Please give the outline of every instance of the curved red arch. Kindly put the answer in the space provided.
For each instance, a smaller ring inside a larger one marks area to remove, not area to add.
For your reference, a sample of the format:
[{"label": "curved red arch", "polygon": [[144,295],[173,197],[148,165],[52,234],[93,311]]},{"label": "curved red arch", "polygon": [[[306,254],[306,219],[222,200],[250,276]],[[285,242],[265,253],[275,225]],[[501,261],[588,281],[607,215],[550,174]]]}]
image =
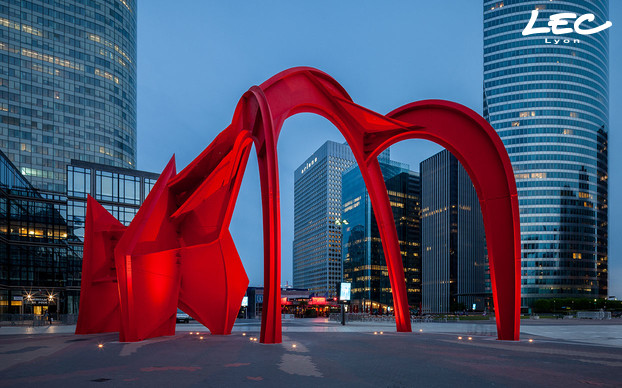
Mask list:
[{"label": "curved red arch", "polygon": [[[134,276],[139,288],[159,283],[153,274],[159,270],[151,262],[165,267],[176,259],[180,269],[167,269],[166,275],[173,278],[166,286],[179,297],[178,304],[215,333],[230,334],[234,316],[248,282],[228,230],[252,140],[257,152],[261,185],[264,234],[264,297],[260,340],[264,343],[281,343],[280,253],[280,212],[277,143],[283,123],[290,116],[303,112],[319,114],[333,123],[345,137],[359,166],[371,199],[385,254],[393,294],[397,331],[411,331],[403,267],[393,216],[381,171],[376,156],[390,145],[403,140],[417,138],[431,140],[450,150],[460,161],[470,175],[480,200],[486,232],[499,340],[519,340],[520,278],[520,235],[516,187],[509,158],[499,137],[482,117],[462,105],[442,100],[421,101],[403,106],[385,116],[355,104],[342,86],[327,74],[313,68],[299,67],[281,72],[260,85],[251,87],[241,98],[235,110],[232,122],[194,161],[178,174],[174,175],[174,167],[167,167],[167,173],[146,201],[150,209],[138,213],[127,230],[140,231],[139,235],[121,237],[123,248],[117,247],[87,225],[87,242],[113,246],[117,265],[117,277],[122,276],[123,291],[120,296],[120,337],[135,340],[170,333],[170,300],[167,309],[158,315],[162,325],[150,323],[151,331],[137,330],[144,319],[136,318],[132,280]],[[85,266],[81,303],[97,296],[95,266]],[[207,286],[196,270],[213,265],[221,267],[219,286]],[[225,301],[206,310],[195,295],[205,288]],[[85,263],[89,254],[94,261],[105,263],[110,257],[85,247]],[[220,258],[220,264],[207,264],[199,257],[207,252]],[[81,313],[80,332],[92,331]],[[147,275],[132,270],[134,263],[139,269],[148,268]],[[109,218],[101,216],[108,226],[112,224]]]}]

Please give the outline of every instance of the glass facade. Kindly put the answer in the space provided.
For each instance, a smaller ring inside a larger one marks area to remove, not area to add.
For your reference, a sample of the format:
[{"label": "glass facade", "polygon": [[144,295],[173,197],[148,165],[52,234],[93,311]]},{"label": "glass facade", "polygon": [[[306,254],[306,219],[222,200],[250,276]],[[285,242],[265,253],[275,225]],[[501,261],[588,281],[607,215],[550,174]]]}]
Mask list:
[{"label": "glass facade", "polygon": [[158,178],[158,174],[73,160],[67,168],[67,186],[64,194],[36,190],[4,154],[0,152],[0,272],[0,314],[42,314],[46,309],[61,314],[78,314],[87,195],[94,197],[123,224],[128,225]]},{"label": "glass facade", "polygon": [[65,191],[66,165],[74,159],[127,168],[136,168],[136,0],[8,0],[0,3],[0,147],[26,178],[38,189],[59,192]]},{"label": "glass facade", "polygon": [[447,313],[472,309],[483,311],[490,300],[490,286],[487,275],[488,269],[485,247],[485,236],[482,215],[477,194],[466,171],[449,151],[445,150],[421,162],[420,166],[422,190],[421,194],[422,208],[421,212],[422,248],[422,312],[427,313]]},{"label": "glass facade", "polygon": [[[608,20],[608,0],[540,1],[522,1],[514,0],[494,1],[484,0],[484,115],[501,137],[509,154],[514,169],[519,196],[522,252],[522,305],[530,305],[535,299],[555,297],[607,297],[607,284],[607,213],[608,177],[607,144],[609,120],[609,63],[609,34],[607,30],[590,35],[571,33],[563,35],[541,34],[522,36],[534,9],[539,11],[537,26],[545,26],[551,14],[569,12],[579,15],[594,14],[596,19],[583,28],[599,26]],[[558,38],[560,44],[552,44]]]},{"label": "glass facade", "polygon": [[30,184],[4,154],[0,153],[0,314],[42,314],[46,310],[57,313],[68,314],[76,314],[78,309],[82,259],[82,245],[71,244],[75,239],[65,220],[67,213],[67,197],[56,194],[41,193]]},{"label": "glass facade", "polygon": [[[393,306],[393,300],[388,272],[378,228],[367,191],[358,166],[353,166],[342,175],[342,203],[343,263],[344,281],[352,283],[351,303],[353,312],[386,312],[387,308]],[[409,305],[411,309],[419,309],[421,298],[420,213],[420,180],[418,174],[409,170],[408,165],[390,160],[388,150],[379,156],[379,160],[394,217],[403,263]]]},{"label": "glass facade", "polygon": [[293,279],[294,287],[307,289],[316,296],[336,297],[338,292],[338,286],[342,279],[341,256],[341,228],[339,224],[341,217],[341,196],[342,186],[341,173],[356,162],[348,145],[327,141],[294,172],[294,230],[293,253]]},{"label": "glass facade", "polygon": [[91,195],[95,199],[108,211],[123,224],[127,226],[131,221],[158,178],[158,174],[141,171],[108,166],[73,160],[67,168],[67,224],[81,244],[84,237],[84,224],[86,217],[86,205],[87,195]]}]

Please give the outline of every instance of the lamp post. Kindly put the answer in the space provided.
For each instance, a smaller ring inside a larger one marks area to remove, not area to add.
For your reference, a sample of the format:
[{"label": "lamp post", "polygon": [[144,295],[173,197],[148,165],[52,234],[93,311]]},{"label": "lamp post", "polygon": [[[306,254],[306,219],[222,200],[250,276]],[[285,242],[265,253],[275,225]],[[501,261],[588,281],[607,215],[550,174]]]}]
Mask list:
[{"label": "lamp post", "polygon": [[[344,294],[343,296],[344,272],[343,249],[343,245],[342,247],[341,258],[340,263],[341,261],[341,277],[339,297],[339,302],[341,306],[341,324],[345,326],[345,315],[346,303],[348,303],[350,299],[350,288],[351,284],[347,283],[348,285],[348,294],[346,299]],[[345,219],[340,219],[335,219],[335,224],[342,227],[350,223]],[[341,235],[343,238],[343,229]]]}]

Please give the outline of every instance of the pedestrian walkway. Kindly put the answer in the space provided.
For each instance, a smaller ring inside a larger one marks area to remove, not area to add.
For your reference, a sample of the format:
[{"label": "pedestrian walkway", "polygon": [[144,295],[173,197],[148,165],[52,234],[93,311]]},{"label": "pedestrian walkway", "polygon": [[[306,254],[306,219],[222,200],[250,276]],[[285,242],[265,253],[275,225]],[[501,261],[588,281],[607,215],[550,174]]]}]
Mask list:
[{"label": "pedestrian walkway", "polygon": [[[541,320],[537,322],[523,322],[521,329],[521,338],[538,337],[554,340],[577,342],[596,345],[612,346],[622,348],[622,320],[616,319],[609,321],[594,322],[589,320],[560,323],[556,320]],[[349,322],[344,326],[338,322],[330,321],[326,318],[317,318],[313,319],[291,319],[283,320],[283,333],[355,333],[381,331],[389,333],[396,331],[394,323],[389,321],[371,322]],[[414,332],[455,334],[474,335],[496,337],[496,326],[493,321],[462,322],[432,323],[413,323],[412,328]],[[36,327],[14,326],[0,327],[0,335],[65,334],[74,334],[76,325],[53,325]],[[251,320],[237,319],[232,331],[235,333],[260,331],[260,320]],[[209,332],[203,325],[196,323],[175,325],[178,333],[202,331]]]}]

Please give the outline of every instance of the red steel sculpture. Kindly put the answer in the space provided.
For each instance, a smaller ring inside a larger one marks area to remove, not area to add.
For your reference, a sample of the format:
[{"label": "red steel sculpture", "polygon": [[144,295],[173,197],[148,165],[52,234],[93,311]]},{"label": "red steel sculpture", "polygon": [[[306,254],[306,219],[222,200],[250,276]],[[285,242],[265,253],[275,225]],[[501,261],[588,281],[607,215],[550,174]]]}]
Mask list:
[{"label": "red steel sculpture", "polygon": [[501,340],[519,340],[520,274],[520,235],[517,191],[512,168],[503,144],[493,129],[480,115],[459,104],[440,100],[420,101],[403,106],[385,116],[355,104],[345,90],[330,76],[316,69],[300,67],[281,72],[260,85],[251,87],[240,99],[230,125],[185,169],[176,175],[174,157],[168,164],[130,225],[126,228],[92,198],[88,199],[78,334],[120,331],[120,341],[138,341],[157,336],[174,335],[176,308],[181,308],[215,334],[229,334],[249,282],[229,231],[229,226],[251,147],[255,145],[260,171],[264,236],[264,294],[260,341],[266,343],[281,343],[281,243],[277,143],[284,120],[297,113],[312,112],[327,118],[339,129],[351,148],[366,184],[379,229],[393,293],[397,332],[411,332],[411,326],[402,261],[392,212],[377,156],[390,145],[406,139],[426,139],[442,145],[456,156],[467,171],[475,187],[481,206],[486,234],[498,335]]}]

